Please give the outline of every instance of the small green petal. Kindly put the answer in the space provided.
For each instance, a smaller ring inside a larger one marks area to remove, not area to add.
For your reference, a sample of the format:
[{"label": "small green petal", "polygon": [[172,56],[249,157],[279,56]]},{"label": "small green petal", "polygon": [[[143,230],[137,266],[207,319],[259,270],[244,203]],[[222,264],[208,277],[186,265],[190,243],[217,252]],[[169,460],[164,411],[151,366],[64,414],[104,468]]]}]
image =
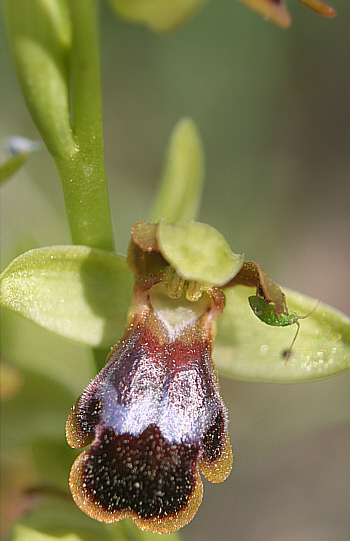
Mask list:
[{"label": "small green petal", "polygon": [[204,2],[204,0],[119,0],[110,0],[111,7],[122,17],[131,23],[144,24],[156,33],[164,33],[175,29],[186,21]]},{"label": "small green petal", "polygon": [[156,199],[150,220],[150,222],[157,222],[162,215],[167,223],[182,221],[196,218],[200,205],[204,180],[204,153],[198,128],[190,118],[183,118],[176,125],[171,136],[161,183]]},{"label": "small green petal", "polygon": [[[285,327],[272,327],[265,324],[256,317],[249,305],[248,298],[252,293],[253,289],[243,286],[236,286],[225,290],[226,306],[219,320],[213,355],[218,370],[232,378],[257,381],[288,383],[315,380],[339,373],[350,368],[350,320],[347,316],[327,305],[320,303],[310,316],[300,321],[300,330],[289,358],[285,358],[285,353],[290,348],[297,329],[296,324]],[[314,309],[318,301],[283,287],[286,294],[288,309],[303,317]]]},{"label": "small green petal", "polygon": [[164,258],[184,280],[192,280],[217,286],[222,286],[235,276],[243,265],[243,255],[234,254],[221,233],[209,225],[192,221],[169,224],[160,221],[157,230],[157,237],[160,250]]},{"label": "small green petal", "polygon": [[0,297],[1,305],[8,308],[33,321],[45,328],[61,336],[93,346],[110,347],[119,339],[123,332],[133,284],[133,276],[126,263],[125,259],[115,254],[82,246],[56,246],[29,251],[13,261],[0,277]]}]

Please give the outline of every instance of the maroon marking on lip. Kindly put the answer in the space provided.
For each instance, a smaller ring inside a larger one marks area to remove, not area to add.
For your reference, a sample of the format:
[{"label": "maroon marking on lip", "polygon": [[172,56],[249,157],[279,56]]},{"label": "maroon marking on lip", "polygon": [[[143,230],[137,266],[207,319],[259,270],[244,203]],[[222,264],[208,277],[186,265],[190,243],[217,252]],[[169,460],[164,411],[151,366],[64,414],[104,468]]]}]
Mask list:
[{"label": "maroon marking on lip", "polygon": [[225,422],[222,411],[220,411],[217,416],[213,425],[212,425],[204,436],[202,446],[203,444],[203,453],[205,460],[211,463],[218,459],[221,454],[225,435]]},{"label": "maroon marking on lip", "polygon": [[150,425],[138,437],[127,434],[116,436],[112,429],[103,429],[89,451],[89,458],[86,460],[82,474],[83,483],[89,499],[99,507],[112,514],[124,511],[129,511],[144,519],[159,517],[175,516],[181,510],[185,508],[191,495],[195,491],[196,481],[197,460],[199,451],[199,445],[170,444],[164,439],[156,425]]}]

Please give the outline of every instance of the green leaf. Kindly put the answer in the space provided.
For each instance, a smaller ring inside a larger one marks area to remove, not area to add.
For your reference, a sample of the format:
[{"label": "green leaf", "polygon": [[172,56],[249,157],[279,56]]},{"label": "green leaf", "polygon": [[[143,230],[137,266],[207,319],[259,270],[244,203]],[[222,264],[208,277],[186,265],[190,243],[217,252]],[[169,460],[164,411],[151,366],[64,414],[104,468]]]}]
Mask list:
[{"label": "green leaf", "polygon": [[[300,321],[300,330],[288,360],[285,355],[292,343],[297,328],[294,324],[287,327],[272,327],[265,324],[257,318],[249,305],[248,298],[252,293],[252,289],[244,286],[236,286],[225,290],[226,306],[219,320],[213,355],[218,370],[230,377],[247,380],[288,383],[319,379],[336,374],[350,368],[350,320],[347,316],[327,305],[321,302],[310,316]],[[318,301],[283,287],[286,294],[288,309],[303,317],[314,309]]]},{"label": "green leaf", "polygon": [[2,306],[7,307],[47,329],[61,336],[93,346],[110,347],[122,336],[133,285],[133,275],[127,266],[124,258],[115,254],[82,246],[54,246],[30,251],[15,259],[0,277],[0,301]]},{"label": "green leaf", "polygon": [[111,6],[120,16],[133,23],[144,24],[155,32],[162,33],[170,31],[182,24],[204,3],[204,0],[173,0],[169,1],[159,0],[110,0]]},{"label": "green leaf", "polygon": [[243,255],[234,254],[224,238],[215,228],[200,222],[191,221],[170,224],[160,222],[157,229],[157,238],[160,250],[163,256],[182,278],[186,280],[193,280],[218,286],[222,286],[238,273],[243,263]]},{"label": "green leaf", "polygon": [[205,166],[204,161],[204,153],[200,136],[197,126],[190,118],[183,118],[175,126],[170,140],[161,183],[149,222],[157,222],[162,215],[167,223],[182,221],[196,218],[200,205],[203,187]]}]

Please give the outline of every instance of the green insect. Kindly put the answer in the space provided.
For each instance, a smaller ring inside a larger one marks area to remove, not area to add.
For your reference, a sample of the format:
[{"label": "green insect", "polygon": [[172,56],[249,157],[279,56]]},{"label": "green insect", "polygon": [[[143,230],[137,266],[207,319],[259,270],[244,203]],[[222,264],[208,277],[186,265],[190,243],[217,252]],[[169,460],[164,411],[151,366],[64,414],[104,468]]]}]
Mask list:
[{"label": "green insect", "polygon": [[263,322],[271,326],[278,326],[282,327],[297,324],[297,329],[290,348],[282,353],[283,357],[289,359],[291,355],[293,347],[299,332],[300,328],[299,320],[306,318],[312,314],[317,308],[319,301],[318,302],[311,312],[304,316],[301,316],[294,312],[290,312],[286,311],[285,313],[277,314],[275,312],[275,308],[274,303],[268,302],[257,294],[249,297],[248,300],[251,307],[255,315]]}]

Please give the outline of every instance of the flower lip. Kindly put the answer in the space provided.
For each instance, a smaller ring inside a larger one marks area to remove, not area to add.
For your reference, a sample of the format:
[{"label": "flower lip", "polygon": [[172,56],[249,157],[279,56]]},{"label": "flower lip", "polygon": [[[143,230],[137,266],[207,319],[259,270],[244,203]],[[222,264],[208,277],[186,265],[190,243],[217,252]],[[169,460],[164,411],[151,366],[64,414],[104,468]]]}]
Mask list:
[{"label": "flower lip", "polygon": [[189,522],[196,512],[202,497],[202,484],[199,474],[199,467],[209,480],[216,482],[224,480],[232,468],[232,454],[227,433],[226,409],[218,391],[215,371],[211,359],[212,323],[209,307],[203,314],[188,323],[176,337],[169,335],[151,307],[142,305],[141,311],[137,312],[125,337],[113,351],[106,365],[84,392],[73,407],[67,423],[67,437],[71,446],[81,448],[92,442],[91,447],[79,456],[72,467],[70,485],[75,502],[94,519],[110,522],[130,516],[141,528],[160,533],[175,531]]}]

